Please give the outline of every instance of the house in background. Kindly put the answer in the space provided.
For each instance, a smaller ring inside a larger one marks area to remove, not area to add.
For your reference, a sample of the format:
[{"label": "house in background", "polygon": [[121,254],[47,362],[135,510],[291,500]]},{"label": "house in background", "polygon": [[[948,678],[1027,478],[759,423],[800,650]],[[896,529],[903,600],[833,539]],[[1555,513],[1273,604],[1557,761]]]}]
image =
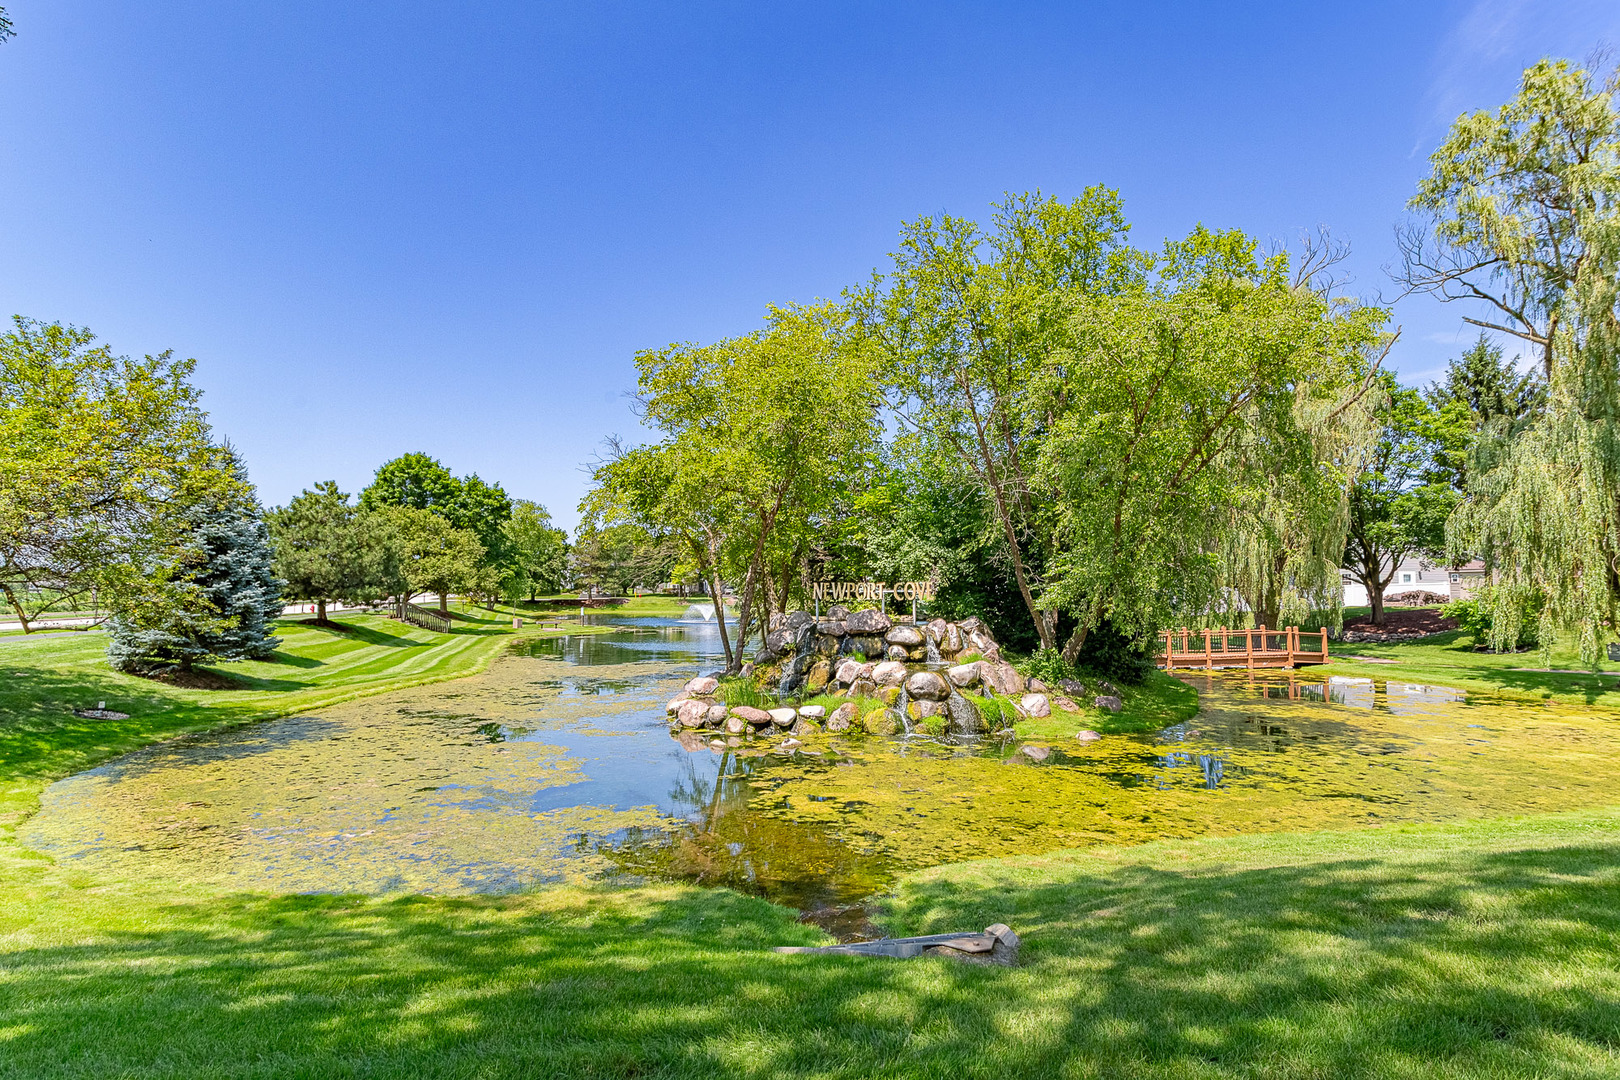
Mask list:
[{"label": "house in background", "polygon": [[[1453,600],[1469,598],[1485,578],[1484,564],[1476,559],[1459,567],[1440,567],[1413,557],[1404,560],[1396,566],[1394,574],[1383,592],[1386,604],[1396,602],[1402,593],[1425,592],[1448,597]],[[1341,571],[1344,587],[1344,605],[1349,608],[1370,606],[1366,590],[1348,571]]]}]

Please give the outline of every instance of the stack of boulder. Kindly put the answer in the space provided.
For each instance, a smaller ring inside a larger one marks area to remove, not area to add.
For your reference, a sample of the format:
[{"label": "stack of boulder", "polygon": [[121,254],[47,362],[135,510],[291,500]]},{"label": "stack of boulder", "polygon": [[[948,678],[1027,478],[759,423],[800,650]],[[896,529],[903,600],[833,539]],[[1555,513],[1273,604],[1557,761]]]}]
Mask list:
[{"label": "stack of boulder", "polygon": [[[985,714],[999,718],[1001,710],[980,708],[991,695],[1010,698],[1020,716],[1048,717],[1053,706],[1076,712],[1088,688],[1070,679],[1053,689],[1023,675],[1001,658],[1001,649],[977,617],[960,621],[892,619],[878,610],[849,611],[835,606],[822,619],[800,611],[774,621],[752,673],[767,684],[775,682],[780,698],[823,694],[848,700],[831,710],[816,705],[770,709],[726,705],[716,700],[718,681],[704,676],[691,681],[668,706],[673,731],[694,733],[702,728],[731,736],[774,733],[799,735],[856,730],[888,735],[920,726],[925,730],[971,735],[986,730]],[[1104,682],[1092,705],[1115,712],[1122,706],[1116,690]]]}]

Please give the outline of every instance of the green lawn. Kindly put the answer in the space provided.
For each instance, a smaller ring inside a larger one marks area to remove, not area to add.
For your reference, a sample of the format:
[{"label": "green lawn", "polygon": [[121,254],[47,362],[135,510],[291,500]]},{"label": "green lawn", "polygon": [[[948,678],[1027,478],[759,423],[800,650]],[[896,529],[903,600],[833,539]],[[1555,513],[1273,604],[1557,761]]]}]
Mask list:
[{"label": "green lawn", "polygon": [[[1334,643],[1330,646],[1331,665],[1304,669],[1316,674],[1343,675],[1450,686],[1515,698],[1571,701],[1620,709],[1620,665],[1604,661],[1599,672],[1585,671],[1573,649],[1555,647],[1549,660],[1538,651],[1504,654],[1476,651],[1469,634],[1455,630],[1400,644]],[[1574,673],[1516,670],[1522,668],[1574,669]],[[1368,657],[1393,663],[1368,662],[1354,657]]]},{"label": "green lawn", "polygon": [[0,884],[0,1077],[980,1077],[1287,1078],[1612,1077],[1620,1074],[1620,813],[1597,812],[1495,822],[1298,836],[1270,835],[961,864],[912,875],[885,907],[891,933],[973,929],[1004,920],[1025,937],[1024,966],[986,969],[945,961],[773,955],[768,947],[818,939],[785,910],[728,892],[673,886],[597,892],[558,888],[493,899],[171,895],[84,881],[45,865]]},{"label": "green lawn", "polygon": [[[890,934],[967,930],[1007,921],[1025,937],[1025,965],[1011,970],[941,962],[774,955],[769,946],[824,940],[785,909],[725,891],[662,884],[615,891],[555,888],[496,898],[221,895],[190,886],[102,880],[0,842],[0,1077],[1042,1077],[1612,1077],[1620,1074],[1620,809],[1572,814],[1319,834],[1269,834],[1051,854],[942,866],[904,878],[878,914]],[[508,612],[471,612],[446,636],[367,616],[343,633],[290,622],[275,663],[228,665],[242,690],[184,690],[107,672],[98,635],[0,645],[0,774],[9,822],[30,810],[43,783],[123,750],[186,730],[309,709],[353,696],[475,672],[514,637]],[[70,709],[99,701],[133,715],[128,722],[77,721]],[[1155,679],[1139,705],[1181,711],[1185,702]]]}]

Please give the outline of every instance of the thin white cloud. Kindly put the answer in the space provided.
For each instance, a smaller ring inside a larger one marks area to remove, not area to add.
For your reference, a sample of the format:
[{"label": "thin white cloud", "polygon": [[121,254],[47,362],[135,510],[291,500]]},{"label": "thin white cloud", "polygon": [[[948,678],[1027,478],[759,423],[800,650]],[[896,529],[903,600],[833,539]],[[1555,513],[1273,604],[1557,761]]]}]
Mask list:
[{"label": "thin white cloud", "polygon": [[1417,154],[1435,141],[1435,129],[1445,130],[1460,114],[1480,108],[1494,108],[1514,93],[1521,70],[1545,56],[1564,57],[1581,62],[1600,46],[1620,44],[1620,5],[1611,0],[1475,0],[1438,45],[1425,115],[1420,123]]}]

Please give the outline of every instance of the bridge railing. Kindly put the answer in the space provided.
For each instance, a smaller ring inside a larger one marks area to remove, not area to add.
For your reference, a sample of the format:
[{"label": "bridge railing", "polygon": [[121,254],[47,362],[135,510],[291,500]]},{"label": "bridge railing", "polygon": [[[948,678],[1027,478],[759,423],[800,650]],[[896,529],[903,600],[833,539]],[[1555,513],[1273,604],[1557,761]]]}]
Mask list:
[{"label": "bridge railing", "polygon": [[432,631],[444,633],[451,633],[452,621],[442,613],[423,608],[408,602],[400,602],[395,605],[395,617],[410,624]]},{"label": "bridge railing", "polygon": [[1196,630],[1185,628],[1164,631],[1164,648],[1157,661],[1167,670],[1178,668],[1222,668],[1295,667],[1301,664],[1320,664],[1328,662],[1328,631],[1302,631],[1297,627],[1269,629],[1263,625],[1252,629],[1215,628]]}]

